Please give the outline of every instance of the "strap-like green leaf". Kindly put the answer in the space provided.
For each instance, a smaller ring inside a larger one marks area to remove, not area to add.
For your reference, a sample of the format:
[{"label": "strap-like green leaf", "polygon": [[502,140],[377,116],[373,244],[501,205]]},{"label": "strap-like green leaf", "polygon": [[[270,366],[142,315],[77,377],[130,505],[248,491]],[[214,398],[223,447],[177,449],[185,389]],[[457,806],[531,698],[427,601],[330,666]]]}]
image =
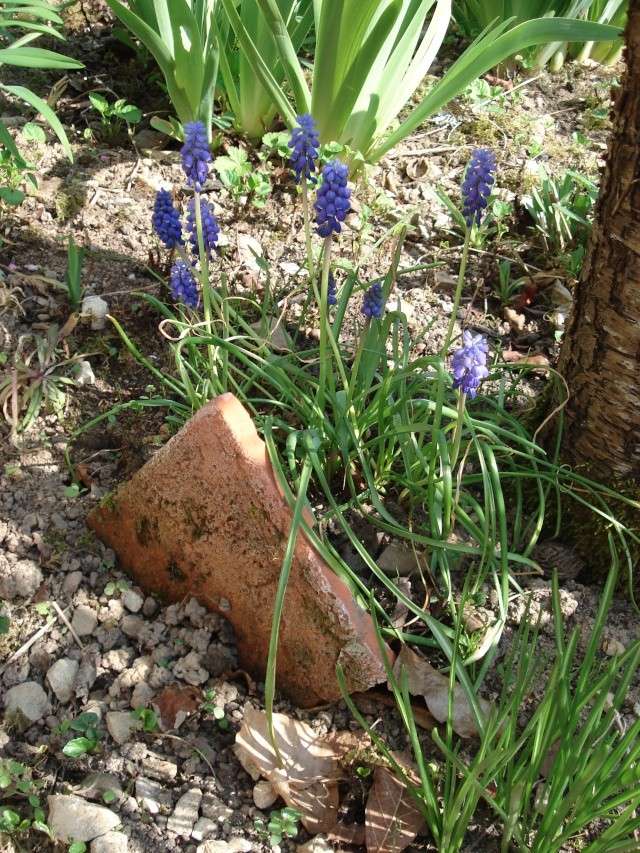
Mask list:
[{"label": "strap-like green leaf", "polygon": [[416,108],[410,114],[407,119],[372,152],[369,159],[373,162],[377,161],[388,151],[414,131],[419,125],[460,93],[471,82],[509,57],[531,46],[558,41],[610,41],[620,36],[620,28],[583,21],[555,18],[545,18],[523,23],[495,38],[493,30],[475,42],[456,62]]},{"label": "strap-like green leaf", "polygon": [[25,87],[17,85],[3,85],[2,89],[27,102],[37,110],[49,124],[58,137],[65,152],[70,161],[73,161],[73,154],[63,126],[51,108],[45,101],[30,90]]},{"label": "strap-like green leaf", "polygon": [[0,48],[0,62],[20,67],[50,69],[79,69],[85,66],[76,60],[65,57],[53,51],[32,47]]}]

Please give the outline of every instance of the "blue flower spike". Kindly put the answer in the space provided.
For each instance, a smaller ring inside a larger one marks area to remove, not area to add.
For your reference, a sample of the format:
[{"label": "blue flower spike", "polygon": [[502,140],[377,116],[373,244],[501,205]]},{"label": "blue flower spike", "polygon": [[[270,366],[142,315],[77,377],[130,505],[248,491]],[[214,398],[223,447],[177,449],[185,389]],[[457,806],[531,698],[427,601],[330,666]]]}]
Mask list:
[{"label": "blue flower spike", "polygon": [[201,121],[191,122],[184,125],[184,144],[181,150],[182,164],[184,172],[187,178],[187,182],[196,192],[200,192],[208,177],[208,165],[211,161],[211,155],[205,126]]},{"label": "blue flower spike", "polygon": [[453,354],[452,361],[453,387],[472,399],[476,397],[480,384],[489,374],[486,364],[488,351],[488,344],[486,338],[479,334],[475,335],[466,329],[463,333],[463,345]]},{"label": "blue flower spike", "polygon": [[496,159],[494,153],[488,149],[476,149],[472,154],[465,176],[462,187],[463,209],[463,214],[468,227],[470,227],[475,223],[480,224],[484,212],[487,206],[492,187],[495,181]]},{"label": "blue flower spike", "polygon": [[191,269],[183,260],[177,260],[172,266],[170,274],[170,288],[173,299],[177,302],[181,302],[187,306],[193,308],[197,307],[199,300],[199,296],[196,282]]},{"label": "blue flower spike", "polygon": [[[204,247],[208,257],[216,247],[219,237],[219,226],[211,205],[204,198],[200,198],[200,207]],[[190,237],[190,242],[194,252],[197,254],[199,250],[197,233],[195,199],[191,198],[188,205],[187,227]]]},{"label": "blue flower spike", "polygon": [[340,233],[342,225],[350,208],[350,191],[347,185],[348,179],[348,167],[337,159],[329,162],[322,171],[323,181],[317,193],[315,204],[317,232],[320,236],[325,238],[334,233]]},{"label": "blue flower spike", "polygon": [[152,219],[152,224],[155,231],[166,248],[173,249],[179,246],[183,245],[182,230],[179,212],[174,205],[171,193],[168,190],[162,189],[157,193],[154,205],[154,209]]},{"label": "blue flower spike", "polygon": [[293,128],[288,145],[292,149],[290,157],[291,167],[295,174],[296,183],[300,184],[303,178],[314,183],[318,180],[315,176],[316,166],[319,150],[319,135],[313,118],[309,113],[297,116],[298,125]]},{"label": "blue flower spike", "polygon": [[380,282],[374,282],[364,294],[361,311],[364,316],[369,319],[380,319],[383,315],[385,306],[383,290]]}]

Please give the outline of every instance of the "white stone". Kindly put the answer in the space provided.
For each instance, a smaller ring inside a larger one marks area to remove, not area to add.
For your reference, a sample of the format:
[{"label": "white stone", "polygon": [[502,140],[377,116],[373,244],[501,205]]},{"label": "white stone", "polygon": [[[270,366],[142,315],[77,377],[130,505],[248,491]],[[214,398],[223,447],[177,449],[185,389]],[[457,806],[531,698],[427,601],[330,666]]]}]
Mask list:
[{"label": "white stone", "polygon": [[179,799],[172,814],[168,820],[167,827],[168,831],[172,832],[182,837],[187,838],[191,837],[194,825],[198,817],[199,810],[203,794],[199,788],[191,788],[184,794]]},{"label": "white stone", "polygon": [[7,691],[4,698],[5,704],[5,716],[16,723],[19,728],[25,728],[38,721],[51,712],[51,706],[47,694],[37,682],[29,681],[18,685]]},{"label": "white stone", "polygon": [[123,604],[126,609],[133,613],[138,613],[141,609],[144,603],[144,597],[136,591],[132,589],[127,589],[122,595],[121,599]]},{"label": "white stone", "polygon": [[218,824],[214,821],[206,817],[199,817],[195,824],[191,836],[197,841],[203,841],[209,836],[213,835],[217,830]]},{"label": "white stone", "polygon": [[334,853],[334,846],[322,835],[318,835],[302,845],[297,845],[296,849],[297,853]]},{"label": "white stone", "polygon": [[137,777],[135,785],[135,795],[141,806],[152,815],[158,814],[163,806],[170,807],[172,803],[170,792],[166,790],[158,783],[144,777]]},{"label": "white stone", "polygon": [[263,780],[256,783],[253,789],[253,799],[255,804],[258,809],[263,810],[270,808],[274,804],[278,797],[277,793],[272,786],[270,782]]},{"label": "white stone", "polygon": [[46,679],[59,702],[66,703],[70,701],[73,695],[73,691],[76,677],[79,669],[79,662],[68,658],[61,658],[54,663],[49,669],[46,675]]},{"label": "white stone", "polygon": [[83,300],[81,314],[83,318],[90,320],[92,330],[100,330],[105,328],[106,322],[106,316],[108,312],[108,305],[106,301],[97,295],[89,295]]},{"label": "white stone", "polygon": [[48,797],[48,812],[47,823],[51,830],[55,840],[68,842],[73,840],[77,841],[88,842],[113,830],[120,824],[120,818],[108,808],[93,803],[89,803],[76,795],[53,795]]},{"label": "white stone", "polygon": [[118,832],[109,832],[106,834],[93,840],[90,847],[90,853],[127,853],[128,849],[128,838],[124,833]]},{"label": "white stone", "polygon": [[75,610],[71,624],[73,628],[80,637],[92,635],[96,628],[98,621],[97,614],[92,608],[87,605],[79,605]]},{"label": "white stone", "polygon": [[112,711],[107,713],[106,718],[106,723],[107,729],[114,741],[120,745],[126,743],[130,738],[132,733],[137,727],[137,721],[132,717],[131,713],[124,711]]}]

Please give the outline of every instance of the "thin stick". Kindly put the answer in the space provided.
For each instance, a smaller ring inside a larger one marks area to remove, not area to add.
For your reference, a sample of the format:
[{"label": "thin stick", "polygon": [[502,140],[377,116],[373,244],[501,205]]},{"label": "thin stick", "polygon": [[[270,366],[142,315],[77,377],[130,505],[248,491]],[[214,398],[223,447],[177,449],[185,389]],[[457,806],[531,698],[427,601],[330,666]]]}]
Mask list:
[{"label": "thin stick", "polygon": [[81,640],[77,633],[56,601],[52,601],[53,606],[57,613],[60,618],[66,626],[70,632],[76,642],[81,649],[84,649],[84,645]]},{"label": "thin stick", "polygon": [[11,664],[25,653],[43,636],[57,623],[57,615],[50,618],[48,622],[36,631],[36,633],[11,655],[4,665],[0,669],[0,675],[2,675]]}]

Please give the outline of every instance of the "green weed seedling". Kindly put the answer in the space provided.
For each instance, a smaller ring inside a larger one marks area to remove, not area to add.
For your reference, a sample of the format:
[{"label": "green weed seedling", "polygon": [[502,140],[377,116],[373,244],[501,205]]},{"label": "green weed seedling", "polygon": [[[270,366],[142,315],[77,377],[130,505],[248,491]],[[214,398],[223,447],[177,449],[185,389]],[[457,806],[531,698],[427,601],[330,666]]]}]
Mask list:
[{"label": "green weed seedling", "polygon": [[125,99],[118,99],[111,104],[103,95],[93,92],[89,94],[89,99],[93,107],[99,114],[104,135],[108,138],[112,138],[116,136],[126,127],[128,133],[130,134],[133,127],[142,120],[142,112],[138,107],[127,103]]},{"label": "green weed seedling", "polygon": [[522,204],[531,217],[536,232],[541,236],[545,250],[557,256],[585,244],[591,229],[591,216],[598,194],[598,186],[584,175],[569,169],[559,178],[550,175],[540,166],[539,173],[539,183],[528,193],[522,197]]},{"label": "green weed seedling", "polygon": [[88,849],[86,843],[81,841],[73,841],[68,848],[68,853],[86,853],[87,849]]},{"label": "green weed seedling", "polygon": [[67,270],[65,276],[65,281],[69,305],[72,311],[78,311],[81,305],[83,294],[83,290],[81,281],[84,258],[84,249],[77,246],[71,234],[68,241],[67,260]]},{"label": "green weed seedling", "polygon": [[512,270],[512,265],[511,261],[505,260],[498,263],[498,279],[494,289],[494,294],[503,307],[510,305],[514,298],[521,290],[526,280],[524,277],[513,279],[511,274]]},{"label": "green weed seedling", "polygon": [[112,596],[119,595],[130,588],[130,586],[128,582],[124,580],[108,581],[104,588],[104,595],[108,596]]},{"label": "green weed seedling", "polygon": [[255,823],[255,827],[259,834],[266,839],[268,839],[271,846],[280,845],[284,838],[294,838],[298,835],[299,828],[298,824],[301,816],[297,810],[286,806],[285,808],[271,812],[269,820],[266,824],[262,819],[256,818]]},{"label": "green weed seedling", "polygon": [[212,689],[207,689],[204,694],[204,699],[201,706],[201,710],[206,714],[213,717],[216,721],[219,729],[226,732],[230,726],[229,720],[226,717],[224,708],[216,705],[215,702],[215,691]]},{"label": "green weed seedling", "polygon": [[152,709],[140,707],[131,712],[132,717],[137,721],[139,729],[147,733],[152,733],[158,731],[158,721],[156,713]]},{"label": "green weed seedling", "polygon": [[5,834],[13,838],[27,833],[32,829],[52,837],[40,799],[41,783],[33,778],[31,769],[19,762],[9,759],[0,761],[0,835]]},{"label": "green weed seedling", "polygon": [[80,735],[69,740],[62,749],[63,754],[70,758],[76,759],[88,754],[93,754],[99,751],[103,732],[98,728],[99,720],[97,713],[85,712],[72,720],[66,719],[60,723],[56,730],[60,734],[66,734],[71,731]]},{"label": "green weed seedling", "polygon": [[253,206],[260,208],[264,206],[271,191],[271,183],[269,177],[264,172],[254,169],[245,150],[236,146],[227,146],[227,154],[216,157],[213,162],[214,168],[218,174],[223,185],[228,189],[236,203],[243,197],[249,197]]}]

